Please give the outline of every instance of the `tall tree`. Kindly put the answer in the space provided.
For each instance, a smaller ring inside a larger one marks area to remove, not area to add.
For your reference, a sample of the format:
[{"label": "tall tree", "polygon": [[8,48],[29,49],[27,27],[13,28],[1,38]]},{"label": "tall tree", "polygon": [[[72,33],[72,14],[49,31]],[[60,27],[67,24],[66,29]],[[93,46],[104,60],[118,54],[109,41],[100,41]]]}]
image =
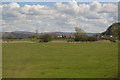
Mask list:
[{"label": "tall tree", "polygon": [[75,30],[76,32],[74,36],[75,36],[75,39],[73,40],[78,41],[86,41],[87,40],[87,36],[83,30],[77,27],[75,27]]},{"label": "tall tree", "polygon": [[85,32],[81,29],[77,27],[75,27],[75,30],[77,34],[85,34]]}]

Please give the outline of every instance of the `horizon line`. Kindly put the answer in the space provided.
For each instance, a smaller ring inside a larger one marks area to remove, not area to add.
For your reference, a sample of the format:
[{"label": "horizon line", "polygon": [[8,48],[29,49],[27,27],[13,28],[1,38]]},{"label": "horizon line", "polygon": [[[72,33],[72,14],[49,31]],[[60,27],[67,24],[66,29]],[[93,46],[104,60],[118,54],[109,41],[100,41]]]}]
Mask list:
[{"label": "horizon line", "polygon": [[[57,32],[70,33],[75,33],[75,31],[68,32],[62,31],[52,31],[54,32],[50,31],[46,32],[48,31],[44,32],[37,32],[40,33],[53,33]],[[35,31],[2,31],[3,32],[26,32],[37,33]],[[87,33],[96,33],[94,32],[84,32]],[[103,33],[101,32],[95,32],[98,33]],[[103,32],[104,32],[104,31],[103,30]],[[0,32],[1,32],[1,31],[0,31]]]}]

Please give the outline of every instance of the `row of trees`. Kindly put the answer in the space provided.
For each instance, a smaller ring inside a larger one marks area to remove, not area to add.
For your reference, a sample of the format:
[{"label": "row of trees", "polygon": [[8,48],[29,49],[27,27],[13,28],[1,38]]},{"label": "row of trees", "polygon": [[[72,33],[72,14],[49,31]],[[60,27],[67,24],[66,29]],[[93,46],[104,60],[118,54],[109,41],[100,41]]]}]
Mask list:
[{"label": "row of trees", "polygon": [[[75,42],[84,41],[97,41],[99,39],[95,36],[90,36],[86,35],[86,33],[81,29],[77,27],[75,27],[76,34],[75,32],[74,37],[75,38],[71,41],[77,41]],[[55,37],[49,34],[44,34],[46,35],[42,35],[40,39],[40,42],[48,42],[55,38]],[[63,36],[62,38],[64,38]],[[69,39],[69,41],[70,41],[70,40]]]},{"label": "row of trees", "polygon": [[75,38],[74,41],[97,41],[99,39],[95,36],[90,36],[86,35],[86,33],[81,29],[77,27],[75,27],[75,32],[76,30],[75,36],[74,34]]},{"label": "row of trees", "polygon": [[[83,30],[77,27],[75,27],[75,31],[76,31],[74,35],[74,38],[70,38],[68,39],[73,39],[68,41],[68,42],[73,41],[79,42],[80,41],[84,42],[87,41],[91,41],[89,42],[94,41],[96,41],[103,38],[99,37],[98,36],[98,35],[89,36],[87,35],[86,34]],[[52,40],[57,38],[57,35],[51,34],[44,34],[40,35],[36,34],[28,37],[26,38],[33,39],[39,39],[39,42],[48,42]],[[120,32],[119,34],[120,30],[119,32],[120,29],[116,28],[115,27],[112,31],[114,37],[113,37],[111,37],[105,36],[107,37],[104,36],[106,40],[109,40],[114,42],[115,41],[114,36],[115,37],[118,37],[120,40]],[[11,34],[7,37],[3,37],[3,39],[10,39],[8,40],[17,39],[23,39],[23,37],[15,37],[15,36]],[[65,36],[60,37],[64,39],[65,39]]]}]

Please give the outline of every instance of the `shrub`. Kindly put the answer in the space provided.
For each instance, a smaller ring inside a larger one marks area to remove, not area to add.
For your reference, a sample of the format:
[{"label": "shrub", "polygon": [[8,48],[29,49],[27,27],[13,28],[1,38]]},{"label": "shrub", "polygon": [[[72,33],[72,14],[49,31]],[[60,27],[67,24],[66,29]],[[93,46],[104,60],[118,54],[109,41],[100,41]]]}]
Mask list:
[{"label": "shrub", "polygon": [[78,41],[87,41],[87,35],[81,34],[75,34],[75,39],[73,40]]},{"label": "shrub", "polygon": [[74,40],[73,39],[69,39],[69,40],[66,41],[68,42],[74,42]]},{"label": "shrub", "polygon": [[43,35],[40,42],[48,42],[52,40],[52,36],[50,34],[46,34],[44,35]]},{"label": "shrub", "polygon": [[112,42],[116,42],[115,38],[110,38],[109,40]]},{"label": "shrub", "polygon": [[94,41],[97,41],[99,39],[97,37],[93,36],[88,36],[87,39],[87,41],[92,41],[90,42]]},{"label": "shrub", "polygon": [[97,41],[99,39],[95,36],[88,36],[84,34],[75,34],[75,39],[73,40],[78,41],[92,41],[90,42],[94,41]]},{"label": "shrub", "polygon": [[12,34],[11,33],[8,37],[8,39],[15,39],[15,36]]}]

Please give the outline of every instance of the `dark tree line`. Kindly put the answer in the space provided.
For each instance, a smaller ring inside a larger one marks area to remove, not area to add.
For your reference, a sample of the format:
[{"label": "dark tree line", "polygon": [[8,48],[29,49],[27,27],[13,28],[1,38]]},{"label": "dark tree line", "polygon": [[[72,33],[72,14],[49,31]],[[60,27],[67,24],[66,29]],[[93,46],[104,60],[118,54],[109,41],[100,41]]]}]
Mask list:
[{"label": "dark tree line", "polygon": [[89,36],[81,29],[77,27],[75,29],[76,33],[74,34],[75,38],[74,41],[78,41],[77,42],[81,41],[85,42],[86,41],[97,41],[99,39],[95,36]]}]

